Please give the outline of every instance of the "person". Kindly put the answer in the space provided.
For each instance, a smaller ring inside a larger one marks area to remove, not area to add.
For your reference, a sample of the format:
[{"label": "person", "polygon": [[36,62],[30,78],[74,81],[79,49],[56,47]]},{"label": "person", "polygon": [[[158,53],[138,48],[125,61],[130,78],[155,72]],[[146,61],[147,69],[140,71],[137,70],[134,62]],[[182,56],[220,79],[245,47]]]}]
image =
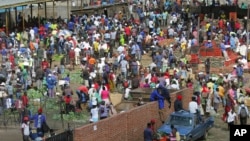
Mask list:
[{"label": "person", "polygon": [[102,101],[100,107],[99,106],[100,116],[100,120],[107,118],[109,114],[109,109],[107,105],[105,105],[105,101]]},{"label": "person", "polygon": [[69,112],[73,112],[74,110],[74,105],[71,104],[72,100],[72,96],[69,94],[68,94],[64,96],[63,99],[65,103],[65,110],[66,114],[69,114]]},{"label": "person", "polygon": [[105,101],[106,106],[108,104],[110,104],[109,95],[109,91],[107,90],[106,89],[103,85],[102,89],[103,89],[101,92],[101,97],[103,101]]},{"label": "person", "polygon": [[228,129],[229,131],[230,129],[230,127],[236,123],[237,123],[237,116],[234,110],[234,108],[232,108],[228,113],[227,117]]},{"label": "person", "polygon": [[30,118],[30,120],[34,120],[34,126],[37,130],[38,135],[42,137],[43,137],[45,132],[42,128],[43,124],[46,124],[46,118],[44,114],[43,113],[43,109],[41,108],[39,108],[37,114],[36,114]]},{"label": "person", "polygon": [[76,91],[76,92],[78,96],[78,100],[76,104],[78,106],[76,107],[82,110],[85,110],[87,105],[88,97],[83,91],[79,90]]},{"label": "person", "polygon": [[205,62],[205,70],[208,75],[210,72],[210,58],[207,58]]},{"label": "person", "polygon": [[189,109],[190,113],[196,114],[198,110],[198,105],[196,101],[196,96],[192,96],[192,100],[193,101],[189,102]]},{"label": "person", "polygon": [[144,130],[144,141],[153,141],[153,132],[151,128],[151,123],[147,123],[147,126]]},{"label": "person", "polygon": [[182,96],[180,95],[178,95],[177,98],[174,103],[174,108],[175,112],[182,110],[183,110],[182,103]]},{"label": "person", "polygon": [[160,93],[160,88],[158,87],[155,89],[154,89],[150,96],[150,101],[156,101],[157,100],[158,101],[159,111],[160,118],[162,122],[163,123],[164,123],[164,119],[165,120],[163,116],[164,116],[163,112],[164,108],[164,98]]},{"label": "person", "polygon": [[249,112],[247,106],[246,107],[243,101],[242,101],[238,109],[238,114],[240,121],[240,125],[246,125],[247,123],[247,119],[249,116]]},{"label": "person", "polygon": [[24,117],[23,122],[21,126],[22,129],[23,141],[29,141],[30,130],[29,123],[29,118],[28,117]]},{"label": "person", "polygon": [[175,129],[174,125],[172,125],[170,126],[172,131],[171,132],[169,136],[169,141],[180,141],[180,135],[176,128]]},{"label": "person", "polygon": [[221,101],[221,97],[219,95],[219,88],[216,88],[215,93],[214,91],[213,102],[214,110],[217,114],[219,106],[219,105]]},{"label": "person", "polygon": [[97,101],[93,101],[92,104],[92,109],[90,110],[91,116],[90,122],[93,123],[97,122],[99,119],[99,109],[97,105]]},{"label": "person", "polygon": [[28,107],[29,103],[29,99],[27,95],[27,92],[25,91],[21,98],[23,106],[26,107]]}]

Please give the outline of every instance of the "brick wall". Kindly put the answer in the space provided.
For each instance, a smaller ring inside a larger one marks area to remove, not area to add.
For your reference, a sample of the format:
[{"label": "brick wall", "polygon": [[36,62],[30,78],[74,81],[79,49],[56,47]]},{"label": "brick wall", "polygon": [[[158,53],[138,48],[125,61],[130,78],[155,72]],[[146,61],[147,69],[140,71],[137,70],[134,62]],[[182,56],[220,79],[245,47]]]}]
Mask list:
[{"label": "brick wall", "polygon": [[[156,124],[157,129],[161,124],[161,123],[159,119],[158,108],[158,103],[156,102],[151,102],[139,107],[137,107],[131,110],[100,121],[96,123],[89,124],[75,129],[74,134],[74,141],[130,141],[142,141],[143,139],[143,130],[145,129],[147,122],[148,122],[152,119],[156,119],[157,123]],[[188,109],[188,104],[191,99],[192,93],[193,95],[193,90],[189,89],[182,89],[184,90],[177,91],[171,94],[171,97],[172,105],[170,109],[168,108],[168,104],[166,101],[165,106],[165,118],[167,119],[168,115],[172,112],[173,112],[173,103],[176,99],[176,95],[181,94],[183,97],[183,105],[184,109]],[[93,129],[96,127],[96,130]]]}]

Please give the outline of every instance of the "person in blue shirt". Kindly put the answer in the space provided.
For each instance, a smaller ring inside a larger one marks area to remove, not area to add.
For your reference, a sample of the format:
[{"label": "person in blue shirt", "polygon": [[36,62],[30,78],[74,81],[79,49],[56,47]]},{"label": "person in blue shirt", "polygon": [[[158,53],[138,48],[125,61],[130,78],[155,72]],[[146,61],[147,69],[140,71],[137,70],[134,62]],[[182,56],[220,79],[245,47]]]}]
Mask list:
[{"label": "person in blue shirt", "polygon": [[144,141],[153,141],[153,131],[151,127],[152,126],[151,123],[147,123],[147,127],[145,128],[143,133],[144,135]]},{"label": "person in blue shirt", "polygon": [[42,128],[43,126],[43,124],[47,124],[46,122],[46,118],[44,114],[43,115],[43,111],[42,108],[39,108],[37,114],[34,115],[30,117],[30,120],[34,120],[34,128],[38,129],[37,130],[37,132],[38,136],[42,137],[44,136],[44,132]]},{"label": "person in blue shirt", "polygon": [[211,40],[207,40],[209,41],[205,43],[205,47],[210,48],[212,48],[212,45]]},{"label": "person in blue shirt", "polygon": [[46,77],[46,82],[48,90],[49,97],[52,97],[53,99],[54,95],[54,88],[56,84],[56,80],[55,80],[53,76],[52,78],[52,74],[48,74],[47,79]]},{"label": "person in blue shirt", "polygon": [[223,40],[220,44],[220,48],[226,61],[229,61],[230,59],[228,55],[226,50],[225,43],[224,44],[225,40]]},{"label": "person in blue shirt", "polygon": [[156,64],[159,70],[160,69],[162,68],[162,62],[163,56],[158,52],[157,51],[155,56],[154,57],[155,62],[156,60]]},{"label": "person in blue shirt", "polygon": [[160,87],[158,86],[156,86],[156,89],[154,89],[150,96],[150,101],[158,101],[159,112],[160,120],[164,123],[165,118],[164,117],[164,111],[163,113],[164,107],[164,98],[161,94],[160,91]]},{"label": "person in blue shirt", "polygon": [[231,50],[236,51],[236,47],[235,36],[233,33],[230,37],[230,46]]},{"label": "person in blue shirt", "polygon": [[74,30],[74,23],[70,21],[68,24],[68,29],[73,32]]}]

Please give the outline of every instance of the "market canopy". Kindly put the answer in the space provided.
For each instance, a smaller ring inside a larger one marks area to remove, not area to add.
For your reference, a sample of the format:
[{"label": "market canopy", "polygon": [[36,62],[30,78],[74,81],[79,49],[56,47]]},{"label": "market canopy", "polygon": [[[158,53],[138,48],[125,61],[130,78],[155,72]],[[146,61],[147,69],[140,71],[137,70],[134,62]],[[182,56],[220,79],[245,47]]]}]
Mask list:
[{"label": "market canopy", "polygon": [[0,9],[3,9],[15,7],[24,5],[33,4],[41,3],[45,2],[54,1],[52,0],[0,0]]}]

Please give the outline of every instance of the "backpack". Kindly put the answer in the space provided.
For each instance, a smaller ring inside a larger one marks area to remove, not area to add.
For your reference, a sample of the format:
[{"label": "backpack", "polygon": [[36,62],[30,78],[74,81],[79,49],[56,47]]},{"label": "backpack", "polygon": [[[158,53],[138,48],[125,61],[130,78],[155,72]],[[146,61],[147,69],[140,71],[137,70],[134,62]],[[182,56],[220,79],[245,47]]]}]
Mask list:
[{"label": "backpack", "polygon": [[240,114],[240,118],[247,118],[247,112],[245,107],[241,107]]},{"label": "backpack", "polygon": [[128,88],[129,86],[129,82],[127,81],[126,80],[123,84],[124,89],[125,88]]}]

